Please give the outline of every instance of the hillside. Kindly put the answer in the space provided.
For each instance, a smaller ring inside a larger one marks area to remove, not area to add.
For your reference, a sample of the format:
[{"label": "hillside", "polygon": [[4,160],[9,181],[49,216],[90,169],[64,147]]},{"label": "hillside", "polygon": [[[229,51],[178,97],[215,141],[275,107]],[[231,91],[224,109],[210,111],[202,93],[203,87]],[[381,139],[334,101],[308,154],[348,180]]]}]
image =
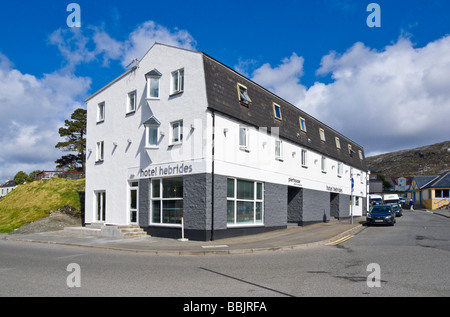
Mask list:
[{"label": "hillside", "polygon": [[438,175],[445,171],[450,169],[450,141],[440,143],[416,148],[415,149],[403,150],[366,158],[367,165],[369,170],[378,172],[386,176],[403,176],[405,177],[419,175]]},{"label": "hillside", "polygon": [[19,186],[6,196],[0,200],[0,233],[5,233],[10,232],[24,225],[35,221],[50,215],[51,211],[62,210],[67,210],[79,217],[84,203],[84,191],[85,183],[84,179],[77,180],[59,179],[51,179],[49,180],[42,180]]}]

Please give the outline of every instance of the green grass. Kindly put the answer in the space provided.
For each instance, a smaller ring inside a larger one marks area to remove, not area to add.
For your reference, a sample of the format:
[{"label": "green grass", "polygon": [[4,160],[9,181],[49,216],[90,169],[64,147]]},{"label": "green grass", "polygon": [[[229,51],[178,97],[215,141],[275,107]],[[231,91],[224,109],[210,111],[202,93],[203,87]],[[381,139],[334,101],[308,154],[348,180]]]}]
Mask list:
[{"label": "green grass", "polygon": [[10,193],[0,200],[0,233],[8,233],[26,224],[48,216],[50,211],[54,211],[64,206],[70,206],[81,212],[82,207],[82,200],[79,193],[84,194],[85,183],[84,179],[77,180],[59,179],[52,179],[48,180],[42,180],[19,186]]}]

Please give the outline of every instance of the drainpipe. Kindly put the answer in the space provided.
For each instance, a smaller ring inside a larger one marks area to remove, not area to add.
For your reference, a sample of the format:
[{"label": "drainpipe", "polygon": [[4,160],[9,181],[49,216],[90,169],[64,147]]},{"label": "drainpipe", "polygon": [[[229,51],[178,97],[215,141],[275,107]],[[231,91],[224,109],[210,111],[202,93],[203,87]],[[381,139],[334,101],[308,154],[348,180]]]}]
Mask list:
[{"label": "drainpipe", "polygon": [[210,240],[214,242],[214,181],[215,183],[214,174],[214,163],[215,143],[215,113],[213,109],[212,112],[212,159],[211,180],[211,235]]}]

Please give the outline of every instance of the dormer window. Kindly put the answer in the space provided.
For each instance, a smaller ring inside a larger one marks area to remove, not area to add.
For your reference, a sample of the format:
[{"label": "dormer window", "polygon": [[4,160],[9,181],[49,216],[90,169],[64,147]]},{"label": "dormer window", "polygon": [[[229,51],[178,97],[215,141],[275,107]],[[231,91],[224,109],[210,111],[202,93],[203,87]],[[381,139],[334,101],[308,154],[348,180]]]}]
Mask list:
[{"label": "dormer window", "polygon": [[321,141],[325,142],[326,140],[325,133],[324,129],[320,128],[319,127],[319,132]]},{"label": "dormer window", "polygon": [[306,126],[306,122],[304,118],[300,117],[299,118],[300,129],[304,132],[307,132]]},{"label": "dormer window", "polygon": [[274,113],[275,118],[279,120],[282,120],[281,110],[280,105],[279,105],[275,103],[273,103],[273,107]]},{"label": "dormer window", "polygon": [[248,95],[247,87],[243,85],[238,83],[237,86],[238,97],[241,104],[246,105],[244,106],[249,106],[249,105],[251,102],[251,100],[249,96]]},{"label": "dormer window", "polygon": [[146,74],[145,75],[147,82],[147,99],[159,99],[159,95],[160,79],[162,75],[158,70],[154,69]]},{"label": "dormer window", "polygon": [[341,149],[340,140],[338,137],[335,137],[336,147],[337,149]]}]

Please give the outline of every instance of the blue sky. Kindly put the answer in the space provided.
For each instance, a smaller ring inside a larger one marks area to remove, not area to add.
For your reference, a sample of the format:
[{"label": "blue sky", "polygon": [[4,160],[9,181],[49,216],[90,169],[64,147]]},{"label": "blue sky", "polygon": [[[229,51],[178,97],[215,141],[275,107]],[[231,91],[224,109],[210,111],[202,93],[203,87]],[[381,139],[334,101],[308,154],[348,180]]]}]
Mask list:
[{"label": "blue sky", "polygon": [[[70,28],[67,24],[67,5],[73,1],[42,0],[38,1],[2,1],[0,13],[0,143],[0,182],[22,170],[28,173],[37,169],[54,169],[54,160],[65,154],[53,147],[60,140],[57,130],[76,108],[85,106],[84,99],[122,73],[133,58],[140,58],[155,41],[202,51],[257,82],[362,145],[368,155],[430,144],[450,139],[450,94],[447,90],[450,85],[450,1],[411,0],[368,1],[360,0],[270,1],[198,1],[169,1],[75,1],[81,8],[81,28]],[[365,21],[371,12],[365,11],[370,3],[377,3],[380,8],[381,27],[369,27]]]}]

